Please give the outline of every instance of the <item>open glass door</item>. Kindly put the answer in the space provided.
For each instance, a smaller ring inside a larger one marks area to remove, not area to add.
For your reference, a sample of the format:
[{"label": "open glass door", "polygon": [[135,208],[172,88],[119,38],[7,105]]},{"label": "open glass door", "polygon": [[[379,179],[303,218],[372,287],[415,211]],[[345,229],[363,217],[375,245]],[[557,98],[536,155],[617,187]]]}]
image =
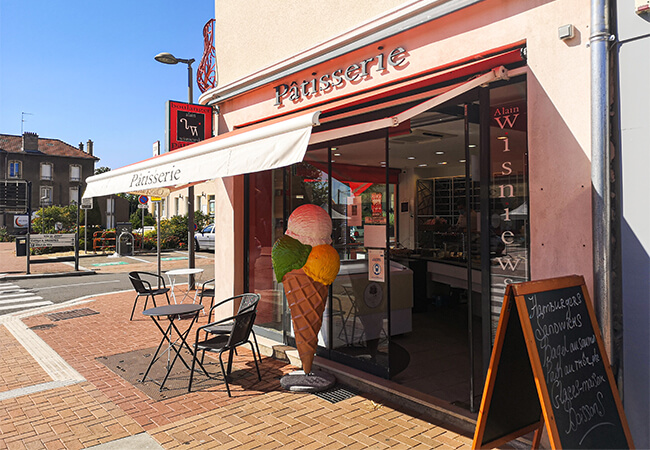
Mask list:
[{"label": "open glass door", "polygon": [[391,251],[391,259],[413,271],[413,287],[412,332],[393,337],[394,342],[410,354],[410,364],[403,372],[390,378],[395,382],[443,400],[471,409],[474,396],[473,382],[481,377],[481,310],[480,147],[479,105],[477,90],[411,118],[410,132],[390,139],[389,166],[400,170],[398,209],[399,233],[397,243]]}]

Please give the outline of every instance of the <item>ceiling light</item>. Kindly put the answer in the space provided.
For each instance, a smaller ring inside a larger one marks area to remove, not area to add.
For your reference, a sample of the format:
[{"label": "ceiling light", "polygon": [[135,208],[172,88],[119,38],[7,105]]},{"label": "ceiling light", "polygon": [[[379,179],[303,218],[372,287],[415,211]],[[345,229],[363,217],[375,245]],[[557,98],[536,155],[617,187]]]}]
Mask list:
[{"label": "ceiling light", "polygon": [[335,158],[336,157],[340,157],[341,155],[341,153],[334,153]]},{"label": "ceiling light", "polygon": [[440,165],[445,165],[448,163],[445,161],[437,163]]},{"label": "ceiling light", "polygon": [[413,160],[417,158],[414,156],[408,156],[407,159],[409,160]]},{"label": "ceiling light", "polygon": [[444,153],[444,151],[436,151],[435,154],[438,155],[443,155]]},{"label": "ceiling light", "polygon": [[428,165],[425,163],[421,164],[419,164],[418,167],[425,167]]},{"label": "ceiling light", "polygon": [[505,140],[509,138],[506,136],[500,136],[496,138],[499,140]]},{"label": "ceiling light", "polygon": [[467,147],[472,148],[478,147],[474,144],[468,144],[470,145]]},{"label": "ceiling light", "polygon": [[384,165],[387,163],[384,161],[382,161],[379,163]]},{"label": "ceiling light", "polygon": [[459,160],[460,163],[464,163],[467,161],[464,159]]}]

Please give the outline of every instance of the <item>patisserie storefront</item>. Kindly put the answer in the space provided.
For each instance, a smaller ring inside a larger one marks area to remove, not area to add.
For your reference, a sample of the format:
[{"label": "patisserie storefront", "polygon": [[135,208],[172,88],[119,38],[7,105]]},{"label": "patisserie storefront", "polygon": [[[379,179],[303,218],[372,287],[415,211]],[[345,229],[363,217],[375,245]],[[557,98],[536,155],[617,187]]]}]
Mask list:
[{"label": "patisserie storefront", "polygon": [[[218,107],[220,132],[279,122],[301,114],[320,112],[301,163],[247,174],[222,184],[228,217],[223,221],[223,242],[234,237],[233,253],[244,268],[241,278],[234,274],[235,290],[258,292],[262,297],[256,322],[258,333],[282,343],[293,344],[292,326],[281,283],[276,280],[271,259],[273,244],[287,232],[287,219],[293,210],[304,203],[320,206],[333,220],[332,243],[341,260],[341,270],[332,284],[319,339],[318,355],[468,409],[474,409],[482,388],[506,284],[568,273],[582,273],[591,281],[591,224],[588,212],[588,173],[581,164],[572,177],[560,180],[552,170],[576,163],[584,153],[578,141],[572,139],[560,111],[565,107],[548,99],[557,83],[544,80],[561,54],[548,54],[555,42],[532,31],[507,33],[487,25],[485,40],[468,42],[463,32],[443,43],[434,20],[332,57],[313,60],[246,90],[204,94],[201,101]],[[581,71],[565,78],[561,91],[586,96]],[[556,233],[559,217],[572,225]],[[560,69],[571,75],[571,66]]]},{"label": "patisserie storefront", "polygon": [[[589,51],[579,42],[589,23],[589,13],[576,2],[542,2],[543,8],[516,1],[503,10],[486,0],[465,8],[458,2],[441,2],[417,14],[401,9],[241,79],[205,92],[198,102],[215,107],[216,137],[88,179],[84,198],[118,192],[137,192],[163,196],[193,183],[215,180],[215,296],[225,298],[244,292],[260,293],[255,333],[283,345],[296,343],[283,287],[273,270],[272,247],[286,233],[290,214],[301,205],[314,205],[332,219],[331,242],[340,260],[340,270],[330,286],[316,353],[321,357],[387,380],[397,385],[475,412],[487,369],[505,288],[509,283],[572,274],[583,275],[592,290],[592,234],[589,147]],[[570,18],[578,34],[567,42],[539,23],[561,23]],[[309,227],[300,235],[310,237]]]}]

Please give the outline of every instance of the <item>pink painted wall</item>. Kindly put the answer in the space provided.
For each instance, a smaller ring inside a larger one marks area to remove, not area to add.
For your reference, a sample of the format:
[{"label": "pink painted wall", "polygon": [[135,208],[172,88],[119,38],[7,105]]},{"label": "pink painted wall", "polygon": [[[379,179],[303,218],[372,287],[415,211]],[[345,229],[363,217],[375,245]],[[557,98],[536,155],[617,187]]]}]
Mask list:
[{"label": "pink painted wall", "polygon": [[[357,84],[349,84],[328,94],[304,99],[294,104],[289,102],[279,109],[274,105],[275,82],[219,104],[221,109],[220,132],[230,130],[238,125],[308,107],[331,98],[369,89],[424,72],[429,69],[525,41],[527,49],[528,108],[531,240],[531,268],[533,280],[569,274],[584,275],[591,290],[592,270],[590,179],[590,103],[589,50],[586,46],[589,30],[589,8],[584,0],[527,1],[513,0],[487,0],[408,32],[289,77],[285,81],[312,79],[314,71],[318,76],[378,54],[381,45],[386,53],[400,45],[408,51],[408,64],[398,70],[394,69]],[[558,26],[573,24],[577,35],[570,41],[558,40]],[[263,40],[268,33],[287,33],[286,28],[263,27],[258,39]],[[243,227],[230,234],[224,229],[223,239],[243,239]],[[295,19],[309,21],[313,27],[322,27],[321,17],[299,17]],[[216,264],[217,273],[233,262],[233,254]],[[238,210],[237,200],[230,199],[230,206]],[[271,16],[265,19],[271,24],[279,18]],[[228,55],[220,54],[220,61],[228,61]]]}]

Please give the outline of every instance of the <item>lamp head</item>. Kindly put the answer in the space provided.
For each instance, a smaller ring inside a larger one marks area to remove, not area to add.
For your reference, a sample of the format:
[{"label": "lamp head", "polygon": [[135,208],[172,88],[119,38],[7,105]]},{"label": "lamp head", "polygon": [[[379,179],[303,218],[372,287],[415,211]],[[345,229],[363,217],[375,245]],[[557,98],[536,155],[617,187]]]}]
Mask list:
[{"label": "lamp head", "polygon": [[180,59],[178,59],[171,54],[166,52],[162,52],[155,56],[155,60],[162,63],[174,65],[178,63]]}]

